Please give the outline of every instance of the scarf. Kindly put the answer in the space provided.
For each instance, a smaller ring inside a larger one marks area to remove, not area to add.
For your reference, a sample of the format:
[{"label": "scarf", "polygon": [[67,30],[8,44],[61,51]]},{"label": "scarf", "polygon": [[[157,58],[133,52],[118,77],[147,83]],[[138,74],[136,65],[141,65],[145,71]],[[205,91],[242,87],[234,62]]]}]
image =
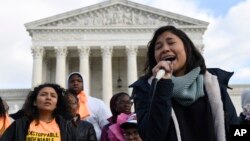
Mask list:
[{"label": "scarf", "polygon": [[79,105],[78,114],[79,114],[81,119],[86,119],[90,114],[90,112],[88,108],[87,101],[87,97],[85,92],[83,91],[81,91],[77,96],[79,100]]},{"label": "scarf", "polygon": [[200,75],[200,67],[197,67],[185,75],[184,76],[176,77],[173,76],[172,79],[173,84],[174,82],[173,94],[173,98],[180,104],[184,106],[188,106],[194,103],[199,98],[204,96],[203,85],[203,75]]},{"label": "scarf", "polygon": [[[225,126],[223,104],[221,98],[220,89],[217,77],[215,76],[214,76],[208,72],[206,72],[204,76],[204,83],[206,91],[207,91],[209,103],[210,103],[212,113],[214,121],[214,125],[216,140],[219,141],[225,141],[226,139],[225,130]],[[181,137],[180,133],[179,124],[176,117],[174,110],[172,108],[172,112],[171,115],[173,119],[177,136],[178,140],[179,141],[181,141]]]},{"label": "scarf", "polygon": [[207,91],[209,103],[210,103],[212,113],[214,121],[215,134],[216,138],[217,141],[226,141],[226,137],[225,132],[226,134],[225,127],[225,119],[222,99],[221,98],[220,88],[219,83],[217,78],[218,77],[213,75],[208,72],[206,72],[204,76],[204,83],[206,91]]}]

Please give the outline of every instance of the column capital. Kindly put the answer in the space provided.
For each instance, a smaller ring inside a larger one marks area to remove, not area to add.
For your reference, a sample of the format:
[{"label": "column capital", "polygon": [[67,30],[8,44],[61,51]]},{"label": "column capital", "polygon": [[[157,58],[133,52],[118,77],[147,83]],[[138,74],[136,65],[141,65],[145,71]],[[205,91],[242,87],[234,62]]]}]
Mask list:
[{"label": "column capital", "polygon": [[42,65],[43,61],[44,49],[42,46],[34,46],[30,49],[32,49],[33,57],[33,65],[32,80],[32,88],[41,83],[42,81]]},{"label": "column capital", "polygon": [[67,47],[62,46],[59,46],[55,47],[56,56],[59,57],[66,57],[67,53]]},{"label": "column capital", "polygon": [[135,45],[129,45],[127,46],[126,47],[126,51],[127,55],[137,55],[138,47]]},{"label": "column capital", "polygon": [[89,56],[90,52],[90,47],[88,46],[79,46],[77,47],[79,55],[80,56]]},{"label": "column capital", "polygon": [[33,58],[42,57],[43,57],[44,53],[44,48],[42,47],[34,46],[30,49],[32,50]]},{"label": "column capital", "polygon": [[103,56],[111,56],[113,51],[113,47],[111,46],[101,46],[101,51]]}]

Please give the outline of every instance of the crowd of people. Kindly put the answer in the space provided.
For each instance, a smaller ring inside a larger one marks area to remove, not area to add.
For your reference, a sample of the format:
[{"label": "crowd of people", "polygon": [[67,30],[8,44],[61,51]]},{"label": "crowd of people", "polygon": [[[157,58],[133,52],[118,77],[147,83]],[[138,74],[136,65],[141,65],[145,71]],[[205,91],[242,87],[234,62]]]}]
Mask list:
[{"label": "crowd of people", "polygon": [[[115,94],[110,101],[110,109],[108,109],[102,100],[90,96],[84,91],[83,78],[80,73],[74,72],[69,75],[68,80],[68,87],[66,90],[57,84],[51,83],[47,83],[41,84],[33,89],[28,95],[22,108],[14,114],[8,115],[8,104],[0,98],[0,126],[1,128],[0,141],[32,141],[36,140],[57,141],[98,141],[102,140],[113,141],[117,140],[128,141],[137,141],[139,137],[139,133],[134,131],[137,127],[137,122],[129,123],[132,116],[131,109],[132,103],[129,94],[123,92]],[[123,123],[131,124],[132,126],[123,125]],[[112,111],[112,117],[110,111],[110,110]],[[128,135],[130,133],[133,135]]]},{"label": "crowd of people", "polygon": [[[185,32],[173,26],[164,26],[157,29],[154,33],[153,38],[149,41],[144,75],[140,77],[137,81],[130,85],[133,90],[132,95],[122,92],[114,94],[110,100],[110,109],[108,109],[102,100],[91,96],[84,89],[84,80],[81,74],[77,72],[69,74],[66,90],[57,84],[49,83],[41,84],[31,90],[26,99],[22,108],[16,113],[9,115],[7,103],[0,97],[0,141],[36,141],[40,140],[53,141],[161,141],[226,141],[230,140],[229,131],[230,125],[237,124],[250,124],[250,91],[245,91],[242,95],[242,104],[243,112],[238,116],[231,100],[227,92],[228,83],[232,73],[219,69],[210,69],[206,67],[205,61],[202,55]],[[135,110],[131,109],[133,105]]]}]

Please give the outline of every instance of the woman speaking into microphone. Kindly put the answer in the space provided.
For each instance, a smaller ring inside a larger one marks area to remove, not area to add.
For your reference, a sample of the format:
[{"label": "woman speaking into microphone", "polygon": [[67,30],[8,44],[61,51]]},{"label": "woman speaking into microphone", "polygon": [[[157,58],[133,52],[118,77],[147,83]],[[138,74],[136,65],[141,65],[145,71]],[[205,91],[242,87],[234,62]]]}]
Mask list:
[{"label": "woman speaking into microphone", "polygon": [[137,115],[139,131],[141,137],[143,141],[224,141],[228,140],[229,134],[229,125],[238,123],[237,115],[233,104],[227,92],[228,82],[233,73],[227,72],[220,69],[207,69],[205,63],[204,58],[187,35],[182,31],[172,26],[163,26],[156,30],[152,39],[148,44],[147,61],[145,68],[145,75],[141,77],[134,83],[130,86],[133,90],[132,97],[133,95],[135,106],[135,111]]}]

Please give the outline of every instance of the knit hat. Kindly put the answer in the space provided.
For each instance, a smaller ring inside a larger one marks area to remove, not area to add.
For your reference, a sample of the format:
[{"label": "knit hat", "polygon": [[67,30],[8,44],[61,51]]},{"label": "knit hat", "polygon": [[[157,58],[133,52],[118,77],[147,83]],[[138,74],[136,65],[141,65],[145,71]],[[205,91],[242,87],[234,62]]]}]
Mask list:
[{"label": "knit hat", "polygon": [[136,114],[132,114],[127,120],[127,121],[121,124],[120,127],[123,129],[125,129],[132,126],[133,127],[137,127],[137,119]]}]

